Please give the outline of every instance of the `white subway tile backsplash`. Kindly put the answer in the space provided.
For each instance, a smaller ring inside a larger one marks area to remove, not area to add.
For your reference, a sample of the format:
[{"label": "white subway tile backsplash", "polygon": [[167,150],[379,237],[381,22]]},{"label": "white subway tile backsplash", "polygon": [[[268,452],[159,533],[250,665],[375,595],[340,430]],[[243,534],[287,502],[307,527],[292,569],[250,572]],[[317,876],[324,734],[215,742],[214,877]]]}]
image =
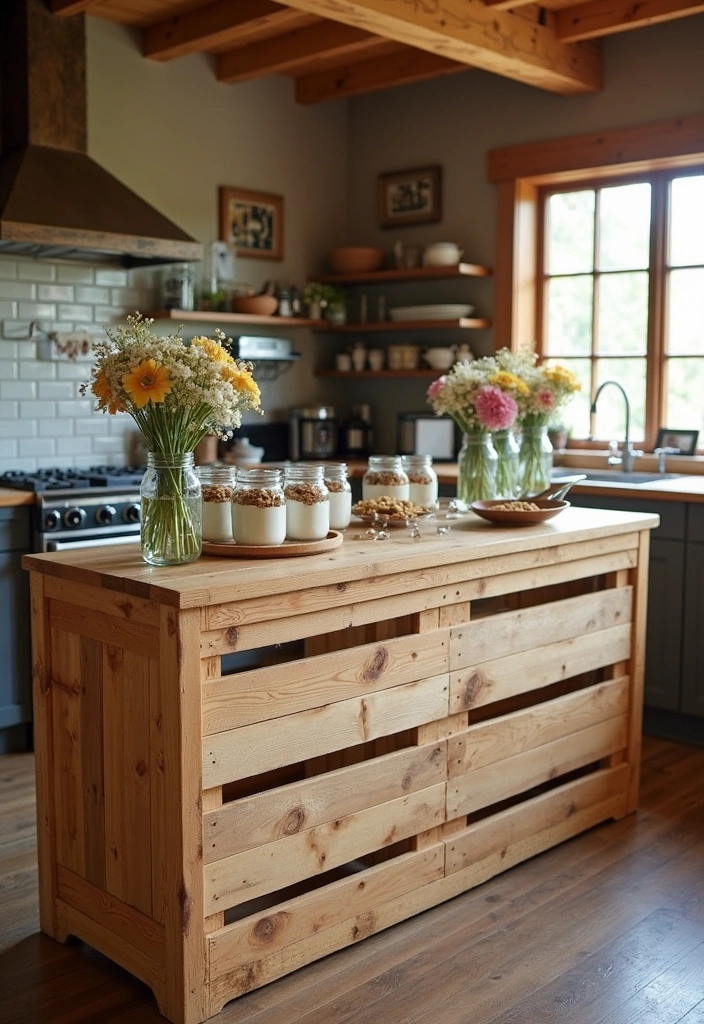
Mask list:
[{"label": "white subway tile backsplash", "polygon": [[58,415],[61,417],[75,417],[73,418],[83,417],[89,414],[92,408],[92,402],[88,399],[82,399],[70,401],[58,401]]},{"label": "white subway tile backsplash", "polygon": [[13,280],[17,278],[17,263],[15,259],[4,256],[0,257],[0,279],[7,280]]},{"label": "white subway tile backsplash", "polygon": [[41,282],[48,282],[56,280],[56,265],[47,261],[25,261],[19,260],[17,263],[17,278],[24,281]]},{"label": "white subway tile backsplash", "polygon": [[68,381],[41,381],[39,384],[38,395],[39,399],[63,400],[77,398],[75,383]]},{"label": "white subway tile backsplash", "polygon": [[33,418],[39,420],[48,419],[53,421],[56,417],[56,406],[54,401],[32,402],[27,401],[20,403],[20,418]]},{"label": "white subway tile backsplash", "polygon": [[56,367],[54,363],[35,360],[23,360],[20,364],[20,378],[23,380],[54,380],[56,377]]},{"label": "white subway tile backsplash", "polygon": [[26,302],[20,301],[18,305],[18,314],[20,318],[32,320],[45,321],[41,326],[46,327],[46,321],[50,321],[56,319],[56,306],[50,303]]},{"label": "white subway tile backsplash", "polygon": [[85,284],[92,284],[95,279],[95,269],[91,267],[82,266],[65,263],[67,264],[57,264],[57,273],[56,280],[62,283]]},{"label": "white subway tile backsplash", "polygon": [[70,468],[74,466],[74,458],[70,456],[57,457],[55,453],[53,453],[37,457],[34,461],[36,465],[30,468],[44,468],[59,469]]},{"label": "white subway tile backsplash", "polygon": [[135,288],[126,288],[124,289],[113,289],[111,293],[111,304],[120,308],[130,310],[138,310],[144,306],[144,294],[143,290]]},{"label": "white subway tile backsplash", "polygon": [[34,456],[43,456],[56,453],[55,440],[52,438],[34,438],[32,439],[20,439],[18,453],[20,457],[25,456],[31,457]]},{"label": "white subway tile backsplash", "polygon": [[37,427],[37,421],[33,420],[16,420],[12,427],[15,437],[19,438],[36,437],[38,432]]},{"label": "white subway tile backsplash", "polygon": [[81,382],[90,379],[91,371],[91,363],[81,362],[72,362],[68,362],[56,363],[57,375],[59,380],[69,380]]},{"label": "white subway tile backsplash", "polygon": [[125,457],[125,446],[123,437],[96,437],[92,439],[95,453],[100,456],[103,460],[115,462],[124,461]]},{"label": "white subway tile backsplash", "polygon": [[0,359],[0,380],[16,380],[19,376],[19,365],[17,361],[6,359]]},{"label": "white subway tile backsplash", "polygon": [[18,441],[12,438],[6,438],[0,437],[0,458],[15,458],[19,455],[18,448],[19,444]]},{"label": "white subway tile backsplash", "polygon": [[77,287],[75,290],[75,301],[79,303],[87,303],[104,305],[110,303],[110,289],[106,287]]},{"label": "white subway tile backsplash", "polygon": [[97,268],[94,277],[96,285],[111,287],[127,287],[129,283],[129,276],[127,271],[118,269],[105,269]]},{"label": "white subway tile backsplash", "polygon": [[2,339],[0,342],[0,359],[19,359],[19,347],[18,343]]},{"label": "white subway tile backsplash", "polygon": [[36,287],[34,284],[25,282],[21,283],[15,280],[8,281],[0,280],[0,299],[6,299],[18,301],[23,299],[32,300],[36,297]]},{"label": "white subway tile backsplash", "polygon": [[2,400],[0,403],[0,436],[2,436],[4,424],[1,422],[5,420],[11,421],[17,418],[19,410],[18,403],[15,401],[6,401]]},{"label": "white subway tile backsplash", "polygon": [[91,306],[83,304],[75,304],[73,305],[59,305],[58,310],[58,314],[61,319],[84,322],[88,322],[93,320],[93,310]]},{"label": "white subway tile backsplash", "polygon": [[40,437],[49,437],[70,436],[75,433],[75,423],[77,422],[72,419],[55,419],[51,420],[38,420],[38,432]]},{"label": "white subway tile backsplash", "polygon": [[40,284],[37,289],[37,297],[39,301],[54,302],[73,302],[75,297],[73,285],[62,284],[42,285]]},{"label": "white subway tile backsplash", "polygon": [[7,318],[13,318],[17,316],[18,306],[15,301],[7,300],[2,300],[0,303],[0,317]]},{"label": "white subway tile backsplash", "polygon": [[24,321],[16,319],[4,319],[2,326],[2,334],[4,338],[16,340],[26,340],[31,338],[33,329],[31,320]]},{"label": "white subway tile backsplash", "polygon": [[124,314],[122,310],[119,310],[111,306],[104,307],[100,306],[96,306],[94,310],[94,320],[96,324],[114,324],[117,320],[121,320]]},{"label": "white subway tile backsplash", "polygon": [[56,451],[59,456],[74,455],[83,455],[93,453],[93,439],[90,437],[81,437],[73,436],[71,437],[58,437],[56,441]]},{"label": "white subway tile backsplash", "polygon": [[80,418],[75,420],[67,421],[75,425],[75,433],[79,436],[84,436],[88,435],[95,436],[105,436],[109,431],[109,426],[107,416],[103,416],[99,414],[89,418]]},{"label": "white subway tile backsplash", "polygon": [[31,341],[21,341],[16,343],[17,347],[17,355],[20,360],[37,360],[37,342],[33,340]]},{"label": "white subway tile backsplash", "polygon": [[[37,388],[36,383],[32,381],[0,381],[0,398],[7,399],[31,400],[36,398]],[[20,416],[25,414],[20,409]]]}]

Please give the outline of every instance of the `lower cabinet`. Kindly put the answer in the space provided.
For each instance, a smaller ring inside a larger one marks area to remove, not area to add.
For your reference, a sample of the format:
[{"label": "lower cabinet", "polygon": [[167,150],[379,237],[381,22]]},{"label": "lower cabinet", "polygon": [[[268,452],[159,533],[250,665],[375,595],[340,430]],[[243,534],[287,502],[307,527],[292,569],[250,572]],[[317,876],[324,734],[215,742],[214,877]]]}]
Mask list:
[{"label": "lower cabinet", "polygon": [[32,712],[29,624],[28,574],[21,568],[21,556],[30,550],[30,509],[26,507],[0,508],[0,607],[4,610],[0,620],[0,752],[27,748]]},{"label": "lower cabinet", "polygon": [[686,554],[686,568],[684,584],[684,625],[682,655],[682,710],[689,714],[704,717],[704,505],[689,505]]}]

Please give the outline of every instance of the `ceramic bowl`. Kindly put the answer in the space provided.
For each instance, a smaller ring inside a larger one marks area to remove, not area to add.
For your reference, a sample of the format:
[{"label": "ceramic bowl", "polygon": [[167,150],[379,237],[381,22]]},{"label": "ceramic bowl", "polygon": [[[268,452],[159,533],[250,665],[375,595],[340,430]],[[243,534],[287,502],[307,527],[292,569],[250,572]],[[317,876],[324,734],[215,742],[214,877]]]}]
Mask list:
[{"label": "ceramic bowl", "polygon": [[452,366],[455,360],[455,351],[450,348],[433,348],[426,350],[423,354],[423,358],[431,368],[439,370],[447,370]]},{"label": "ceramic bowl", "polygon": [[570,506],[569,502],[562,500],[530,498],[521,500],[538,506],[537,510],[509,509],[502,509],[496,507],[508,504],[518,504],[510,499],[480,500],[472,503],[471,508],[478,516],[497,525],[515,526],[520,525],[530,525],[540,523],[557,515]]},{"label": "ceramic bowl", "polygon": [[381,248],[360,246],[346,246],[336,248],[329,253],[329,260],[333,270],[338,273],[363,273],[376,271],[382,266],[384,258],[384,252]]},{"label": "ceramic bowl", "polygon": [[437,266],[454,265],[459,263],[463,251],[458,247],[456,243],[449,243],[441,242],[431,244],[424,250],[423,261],[425,266]]},{"label": "ceramic bowl", "polygon": [[275,314],[278,307],[278,301],[275,296],[265,295],[255,295],[253,296],[241,296],[233,298],[232,303],[234,312],[243,314],[256,315],[271,316]]}]

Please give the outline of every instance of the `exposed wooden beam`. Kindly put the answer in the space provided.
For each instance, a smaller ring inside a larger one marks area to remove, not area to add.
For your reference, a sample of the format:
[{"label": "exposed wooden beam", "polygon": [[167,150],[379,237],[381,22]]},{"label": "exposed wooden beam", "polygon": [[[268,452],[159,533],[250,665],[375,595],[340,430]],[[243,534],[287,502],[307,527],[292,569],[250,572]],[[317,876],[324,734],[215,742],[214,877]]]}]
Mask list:
[{"label": "exposed wooden beam", "polygon": [[386,45],[387,41],[356,28],[330,21],[320,21],[314,25],[284,33],[275,37],[221,54],[217,62],[217,77],[220,82],[234,83],[274,73],[285,72],[305,62],[324,62],[352,54]]},{"label": "exposed wooden beam", "polygon": [[90,13],[90,8],[96,6],[96,0],[50,0],[50,8],[53,14],[64,16],[69,16],[85,12]]},{"label": "exposed wooden beam", "polygon": [[616,3],[611,0],[594,0],[560,10],[556,15],[557,35],[563,42],[575,42],[646,26],[704,12],[704,4],[699,0],[622,0]]},{"label": "exposed wooden beam", "polygon": [[295,99],[302,104],[314,104],[322,101],[365,94],[399,85],[469,70],[467,64],[455,62],[431,53],[408,47],[404,47],[391,54],[346,66],[302,76],[296,79]]},{"label": "exposed wooden beam", "polygon": [[431,3],[421,3],[417,0],[286,0],[287,5],[321,17],[339,21],[458,62],[473,66],[528,84],[564,95],[599,91],[602,86],[602,68],[601,53],[596,43],[562,43],[550,27],[533,23],[509,12],[491,10],[480,0],[435,0]]},{"label": "exposed wooden beam", "polygon": [[228,46],[247,42],[251,37],[261,35],[267,31],[283,31],[311,20],[297,10],[266,0],[217,0],[210,4],[167,19],[146,29],[143,36],[143,55],[156,60],[170,60],[196,52],[213,52]]}]

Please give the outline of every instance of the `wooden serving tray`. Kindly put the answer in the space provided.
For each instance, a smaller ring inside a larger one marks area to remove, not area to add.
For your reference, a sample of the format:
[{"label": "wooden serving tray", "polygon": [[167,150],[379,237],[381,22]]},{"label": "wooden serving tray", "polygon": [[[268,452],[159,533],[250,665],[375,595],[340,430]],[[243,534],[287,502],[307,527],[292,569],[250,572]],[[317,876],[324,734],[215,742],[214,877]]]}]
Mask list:
[{"label": "wooden serving tray", "polygon": [[343,540],[343,535],[340,531],[330,530],[323,540],[306,542],[285,540],[281,545],[248,545],[238,544],[233,541],[223,542],[214,542],[202,541],[202,554],[224,557],[259,558],[276,558],[298,556],[320,553],[334,549],[340,546]]}]

